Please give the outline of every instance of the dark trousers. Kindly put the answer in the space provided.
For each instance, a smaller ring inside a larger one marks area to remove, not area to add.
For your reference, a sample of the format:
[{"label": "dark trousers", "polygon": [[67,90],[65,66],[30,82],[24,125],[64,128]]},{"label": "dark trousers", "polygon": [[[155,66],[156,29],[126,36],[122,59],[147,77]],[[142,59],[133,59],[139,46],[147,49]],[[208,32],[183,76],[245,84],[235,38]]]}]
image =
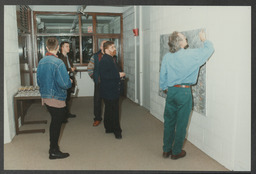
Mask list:
[{"label": "dark trousers", "polygon": [[164,134],[163,143],[164,141],[163,150],[164,152],[168,152],[172,149],[172,154],[176,155],[180,153],[182,149],[186,133],[186,131],[190,114],[192,109],[192,96],[191,89],[189,88],[183,88],[169,87],[168,90],[164,114]]},{"label": "dark trousers", "polygon": [[102,99],[100,95],[100,83],[96,84],[95,82],[94,89],[94,117],[95,115],[94,121],[101,121],[102,119]]},{"label": "dark trousers", "polygon": [[63,108],[57,108],[46,105],[47,108],[51,116],[51,120],[49,132],[50,132],[50,149],[59,149],[58,143],[60,134],[61,127],[62,123],[65,118],[66,112],[65,107]]},{"label": "dark trousers", "polygon": [[[69,109],[70,109],[70,100],[71,100],[71,93],[72,91],[71,88],[70,88],[67,90],[67,97],[65,102],[66,102],[66,107],[65,106],[66,114],[69,114],[70,113]],[[68,115],[67,115],[68,116]]]},{"label": "dark trousers", "polygon": [[119,115],[119,98],[113,100],[103,99],[105,104],[104,122],[104,126],[106,130],[107,131],[117,133],[121,133],[122,131],[120,126]]}]

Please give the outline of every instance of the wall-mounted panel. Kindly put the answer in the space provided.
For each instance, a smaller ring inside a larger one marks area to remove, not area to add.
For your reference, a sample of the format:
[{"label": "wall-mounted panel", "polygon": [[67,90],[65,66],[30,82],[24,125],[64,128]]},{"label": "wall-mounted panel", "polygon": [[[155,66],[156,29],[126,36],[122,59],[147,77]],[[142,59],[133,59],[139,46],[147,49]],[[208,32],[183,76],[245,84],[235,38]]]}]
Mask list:
[{"label": "wall-mounted panel", "polygon": [[[198,80],[196,84],[192,86],[193,102],[193,110],[201,114],[206,116],[206,64],[204,64],[200,69],[198,77]],[[199,36],[199,32],[203,29],[197,29],[193,30],[180,32],[186,36],[188,42],[189,48],[187,49],[192,49],[199,48],[203,47],[203,43],[200,39]],[[163,58],[165,54],[169,52],[168,40],[170,35],[171,34],[166,34],[164,35],[160,35],[160,66],[161,68],[161,63]],[[159,88],[159,95],[162,97],[166,98],[166,94]]]}]

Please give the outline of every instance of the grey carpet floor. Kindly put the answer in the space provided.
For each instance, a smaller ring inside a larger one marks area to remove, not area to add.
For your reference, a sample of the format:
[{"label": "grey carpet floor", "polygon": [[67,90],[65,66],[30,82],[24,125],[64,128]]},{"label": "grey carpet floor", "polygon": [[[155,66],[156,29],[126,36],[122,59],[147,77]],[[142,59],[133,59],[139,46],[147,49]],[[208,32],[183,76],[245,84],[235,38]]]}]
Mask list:
[{"label": "grey carpet floor", "polygon": [[61,136],[59,142],[61,151],[70,153],[70,157],[63,159],[53,160],[49,160],[48,156],[49,144],[49,130],[50,116],[45,107],[42,107],[39,102],[32,104],[27,113],[26,120],[40,120],[44,119],[48,120],[48,124],[21,125],[20,129],[42,128],[47,131],[44,133],[20,134],[15,136],[11,143],[4,144],[4,170],[146,170],[169,171],[228,171],[227,169],[201,151],[188,141],[185,142],[184,149],[187,153],[186,157],[176,160],[162,158],[163,123],[154,117],[144,108],[127,99],[121,99],[121,126],[123,131],[121,140],[115,139],[114,134],[105,134],[103,122],[97,127],[92,127],[93,119],[93,101],[92,97],[81,97],[74,98],[72,103],[71,112],[76,114],[77,118],[70,118],[68,123],[62,126]]}]

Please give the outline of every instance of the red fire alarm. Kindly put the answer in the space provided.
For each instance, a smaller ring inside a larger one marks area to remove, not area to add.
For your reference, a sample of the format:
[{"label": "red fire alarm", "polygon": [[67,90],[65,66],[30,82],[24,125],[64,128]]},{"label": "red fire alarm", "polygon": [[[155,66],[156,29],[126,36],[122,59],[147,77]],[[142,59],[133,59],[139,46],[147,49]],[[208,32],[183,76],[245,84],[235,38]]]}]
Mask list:
[{"label": "red fire alarm", "polygon": [[134,36],[138,36],[139,34],[139,29],[137,28],[135,29],[133,29]]}]

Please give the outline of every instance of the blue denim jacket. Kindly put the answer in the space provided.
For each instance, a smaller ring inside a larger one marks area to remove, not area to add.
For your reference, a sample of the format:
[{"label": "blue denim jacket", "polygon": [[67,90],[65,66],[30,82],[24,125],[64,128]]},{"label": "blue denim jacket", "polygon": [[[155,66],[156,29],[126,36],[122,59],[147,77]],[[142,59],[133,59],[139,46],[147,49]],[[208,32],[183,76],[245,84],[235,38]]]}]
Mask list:
[{"label": "blue denim jacket", "polygon": [[66,69],[64,62],[56,57],[52,56],[46,56],[42,59],[41,59],[38,65],[37,72],[37,82],[39,86],[40,93],[42,98],[52,98],[63,101],[66,100],[67,94],[67,89],[71,88],[71,83],[70,78]]}]

